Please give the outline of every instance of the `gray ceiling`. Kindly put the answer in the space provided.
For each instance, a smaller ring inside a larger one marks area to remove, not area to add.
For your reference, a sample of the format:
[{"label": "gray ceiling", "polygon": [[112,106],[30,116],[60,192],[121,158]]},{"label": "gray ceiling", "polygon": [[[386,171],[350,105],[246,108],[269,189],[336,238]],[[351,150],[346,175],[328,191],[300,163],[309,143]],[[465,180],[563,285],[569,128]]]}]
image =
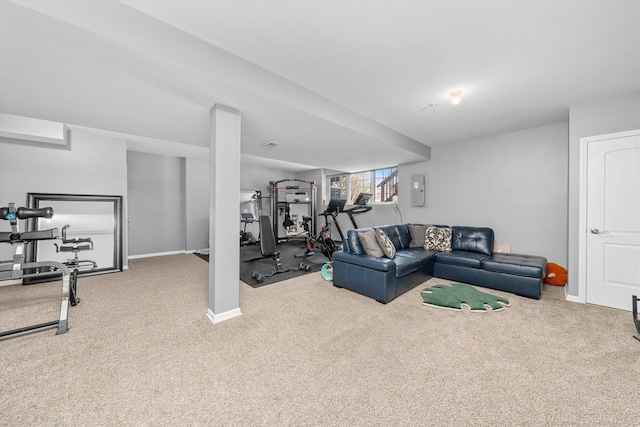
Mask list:
[{"label": "gray ceiling", "polygon": [[[208,110],[215,102],[243,110],[242,165],[266,164],[261,158],[272,159],[275,166],[292,170],[319,168],[354,171],[428,159],[430,147],[569,120],[568,107],[640,90],[640,1],[632,1],[184,1],[0,1],[0,111],[125,134],[133,141],[162,145],[171,142],[206,147],[208,143]],[[463,91],[463,102],[456,107],[449,103],[449,93],[457,88]],[[265,150],[259,146],[268,140],[279,143],[277,149]]]}]

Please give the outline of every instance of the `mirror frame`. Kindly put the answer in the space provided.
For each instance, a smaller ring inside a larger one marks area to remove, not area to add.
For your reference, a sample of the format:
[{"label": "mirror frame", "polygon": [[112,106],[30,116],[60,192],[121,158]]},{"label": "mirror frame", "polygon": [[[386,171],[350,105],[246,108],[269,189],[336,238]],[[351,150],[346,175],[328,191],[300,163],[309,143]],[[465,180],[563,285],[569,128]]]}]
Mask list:
[{"label": "mirror frame", "polygon": [[[47,203],[57,201],[74,202],[104,202],[113,203],[114,243],[113,266],[85,271],[79,271],[78,275],[92,275],[123,271],[123,264],[122,255],[123,251],[122,224],[122,206],[123,196],[94,195],[61,194],[39,193],[27,193],[27,203],[29,208],[36,208],[47,207]],[[25,255],[25,262],[36,262],[37,247],[34,243],[33,245],[28,245]],[[27,231],[36,231],[38,222],[36,218],[31,218],[27,220]]]}]

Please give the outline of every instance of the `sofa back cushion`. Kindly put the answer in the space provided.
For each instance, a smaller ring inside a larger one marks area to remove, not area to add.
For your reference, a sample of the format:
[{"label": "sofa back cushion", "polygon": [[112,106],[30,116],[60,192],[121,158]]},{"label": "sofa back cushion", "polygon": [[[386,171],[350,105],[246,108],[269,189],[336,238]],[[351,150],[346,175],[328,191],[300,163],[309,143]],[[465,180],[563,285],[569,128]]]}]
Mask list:
[{"label": "sofa back cushion", "polygon": [[452,231],[450,227],[427,226],[425,236],[425,243],[424,248],[428,250],[447,251],[452,251],[451,241],[452,243]]},{"label": "sofa back cushion", "polygon": [[364,229],[356,229],[358,230],[353,229],[347,231],[347,238],[345,239],[345,243],[343,250],[352,254],[359,255],[364,255],[366,254],[360,242],[358,232],[364,232],[362,231],[373,230],[370,228],[366,228]]},{"label": "sofa back cushion", "polygon": [[411,238],[407,224],[402,224],[400,225],[387,225],[374,227],[374,229],[380,229],[384,231],[387,235],[393,244],[396,250],[406,249],[410,247]]},{"label": "sofa back cushion", "polygon": [[425,244],[425,236],[427,225],[411,224],[408,227],[409,233],[411,238],[409,247],[414,248],[423,247]]},{"label": "sofa back cushion", "polygon": [[395,246],[387,235],[384,230],[378,228],[375,232],[376,238],[380,248],[384,254],[384,256],[390,259],[394,259],[396,252]]},{"label": "sofa back cushion", "polygon": [[451,244],[453,251],[458,250],[474,252],[489,255],[493,252],[494,242],[494,233],[491,228],[479,227],[453,226],[452,229],[452,240]]},{"label": "sofa back cushion", "polygon": [[377,232],[372,229],[367,229],[369,230],[357,232],[358,236],[361,246],[366,254],[374,257],[379,258],[385,256],[385,252],[381,248],[379,244],[377,236]]}]

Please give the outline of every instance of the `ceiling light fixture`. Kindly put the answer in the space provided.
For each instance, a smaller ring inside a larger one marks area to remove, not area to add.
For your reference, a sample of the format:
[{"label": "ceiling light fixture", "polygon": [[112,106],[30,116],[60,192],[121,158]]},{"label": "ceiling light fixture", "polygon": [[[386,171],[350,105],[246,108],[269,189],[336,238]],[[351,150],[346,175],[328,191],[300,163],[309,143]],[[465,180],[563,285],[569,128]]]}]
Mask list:
[{"label": "ceiling light fixture", "polygon": [[260,145],[264,149],[271,149],[275,148],[278,144],[278,143],[270,141],[268,141]]},{"label": "ceiling light fixture", "polygon": [[454,105],[459,105],[462,99],[461,97],[462,91],[460,90],[455,90],[450,93],[451,99],[451,103]]},{"label": "ceiling light fixture", "polygon": [[435,115],[436,109],[436,107],[439,105],[436,103],[430,103],[429,105],[419,110],[422,111],[423,111],[429,108],[431,108],[434,110],[432,111]]}]

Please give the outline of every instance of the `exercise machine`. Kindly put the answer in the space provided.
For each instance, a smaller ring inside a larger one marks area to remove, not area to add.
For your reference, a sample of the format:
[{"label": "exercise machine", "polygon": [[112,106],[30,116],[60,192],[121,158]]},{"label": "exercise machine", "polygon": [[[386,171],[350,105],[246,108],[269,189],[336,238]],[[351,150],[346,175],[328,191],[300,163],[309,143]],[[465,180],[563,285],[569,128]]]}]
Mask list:
[{"label": "exercise machine", "polygon": [[62,263],[52,261],[30,262],[24,262],[25,250],[26,246],[40,240],[49,240],[58,238],[58,229],[41,230],[20,232],[18,221],[33,218],[52,218],[54,213],[52,208],[48,207],[39,209],[33,209],[21,207],[16,209],[14,203],[10,203],[8,207],[0,207],[0,219],[10,221],[12,232],[0,232],[0,242],[10,244],[15,247],[13,260],[0,262],[0,280],[18,280],[31,277],[51,276],[52,272],[62,276],[62,289],[59,319],[52,321],[19,328],[0,333],[0,337],[46,328],[57,326],[57,334],[65,334],[68,330],[68,313],[69,305],[75,306],[81,301],[76,297],[77,268],[71,273],[68,267]]},{"label": "exercise machine", "polygon": [[342,242],[345,238],[341,228],[337,220],[339,214],[344,211],[344,207],[347,201],[343,199],[331,199],[325,211],[320,214],[320,215],[325,217],[325,223],[326,225],[330,224],[330,220],[332,220],[340,236]]},{"label": "exercise machine", "polygon": [[240,246],[251,245],[256,243],[256,241],[253,237],[252,233],[249,233],[246,231],[247,225],[256,222],[255,216],[250,212],[241,212],[241,223],[244,224],[243,229],[240,233]]},{"label": "exercise machine", "polygon": [[[276,243],[293,238],[305,238],[305,232],[301,233],[294,229],[297,225],[297,221],[298,215],[302,216],[317,217],[316,206],[316,185],[314,181],[308,181],[297,179],[281,179],[283,180],[269,182],[269,197],[271,198],[272,216],[272,227],[274,234]],[[316,234],[316,224],[313,220],[310,228],[312,234]],[[284,236],[280,235],[280,221],[284,229]],[[298,209],[298,213],[291,213],[294,207]],[[284,219],[280,220],[284,215]]]},{"label": "exercise machine", "polygon": [[634,338],[640,341],[640,321],[638,317],[638,299],[636,295],[632,295],[632,300],[633,318],[635,326],[638,332],[638,335],[634,335]]},{"label": "exercise machine", "polygon": [[62,263],[73,270],[92,270],[97,268],[97,262],[90,260],[80,260],[78,254],[80,252],[89,250],[93,250],[93,242],[91,238],[75,238],[71,239],[67,238],[67,230],[71,225],[65,225],[62,230],[62,242],[59,246],[56,242],[54,245],[56,248],[56,253],[61,252],[72,252],[75,256]]},{"label": "exercise machine", "polygon": [[344,211],[349,217],[355,229],[359,228],[355,220],[354,215],[361,214],[369,211],[373,208],[367,205],[373,195],[369,193],[360,193],[354,202],[354,206],[348,209],[344,209]]},{"label": "exercise machine", "polygon": [[271,219],[268,215],[259,216],[260,237],[260,248],[261,256],[243,261],[246,262],[250,262],[266,258],[272,258],[277,269],[267,273],[263,273],[256,271],[252,271],[252,278],[259,282],[263,282],[266,277],[270,277],[276,274],[299,270],[310,271],[311,267],[302,263],[299,263],[297,268],[287,267],[284,266],[281,261],[280,253],[277,249],[275,237],[271,223]]},{"label": "exercise machine", "polygon": [[319,248],[324,255],[328,258],[329,262],[332,262],[332,254],[337,250],[337,246],[330,236],[330,224],[324,224],[320,232],[316,235],[312,235],[310,232],[310,228],[309,223],[312,219],[307,216],[303,216],[303,228],[307,231],[306,244],[306,249],[304,255],[296,255],[296,257],[307,257],[315,254],[316,250]]}]

